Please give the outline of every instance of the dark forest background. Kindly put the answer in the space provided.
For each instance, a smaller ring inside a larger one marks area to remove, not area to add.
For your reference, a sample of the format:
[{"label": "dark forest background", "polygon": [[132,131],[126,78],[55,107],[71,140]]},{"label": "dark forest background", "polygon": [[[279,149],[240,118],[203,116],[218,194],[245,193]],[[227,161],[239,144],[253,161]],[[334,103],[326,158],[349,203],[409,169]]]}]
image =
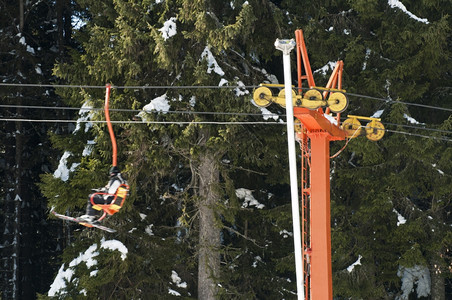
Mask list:
[{"label": "dark forest background", "polygon": [[[131,194],[122,210],[106,223],[119,231],[113,235],[68,224],[49,216],[50,209],[76,216],[82,214],[90,189],[105,185],[111,160],[111,145],[105,123],[76,123],[81,116],[97,121],[104,119],[102,108],[105,89],[86,86],[202,86],[235,85],[253,86],[276,79],[283,82],[281,52],[274,48],[275,38],[294,38],[295,29],[303,29],[313,71],[339,60],[344,60],[344,86],[351,102],[345,114],[369,116],[380,110],[386,130],[384,138],[374,143],[362,136],[352,140],[338,157],[331,160],[331,180],[333,287],[335,299],[426,299],[443,300],[451,298],[452,196],[452,67],[451,2],[446,0],[398,1],[369,0],[305,1],[296,0],[202,1],[177,0],[155,1],[85,0],[27,1],[0,1],[0,205],[0,285],[3,299],[44,299],[59,269],[102,238],[120,240],[130,252],[124,262],[112,251],[98,257],[102,270],[94,278],[85,264],[73,269],[76,275],[57,298],[78,298],[82,290],[89,299],[140,299],[170,297],[168,290],[175,290],[184,298],[208,299],[213,295],[220,299],[295,299],[295,279],[285,126],[258,124],[199,124],[195,122],[238,122],[263,121],[261,109],[252,104],[252,88],[230,89],[112,89],[112,119],[126,121],[146,119],[149,123],[140,124],[125,122],[114,125],[118,141],[120,166],[131,187]],[[137,114],[151,100],[165,95],[172,113]],[[240,188],[250,190],[263,209],[250,205],[235,191]],[[176,35],[165,36],[161,30],[169,19],[176,24]],[[314,72],[317,85],[326,85],[332,67],[326,72]],[[67,178],[53,176],[61,162],[71,170]],[[188,286],[177,286],[171,279],[174,270]],[[345,141],[331,143],[332,154],[344,147]],[[64,122],[11,121],[15,119],[68,120]],[[273,104],[266,109],[283,116],[285,110]],[[83,104],[94,108],[89,115],[78,112]],[[222,71],[216,73],[208,54],[213,56]],[[346,269],[361,256],[360,263],[350,272]]]}]

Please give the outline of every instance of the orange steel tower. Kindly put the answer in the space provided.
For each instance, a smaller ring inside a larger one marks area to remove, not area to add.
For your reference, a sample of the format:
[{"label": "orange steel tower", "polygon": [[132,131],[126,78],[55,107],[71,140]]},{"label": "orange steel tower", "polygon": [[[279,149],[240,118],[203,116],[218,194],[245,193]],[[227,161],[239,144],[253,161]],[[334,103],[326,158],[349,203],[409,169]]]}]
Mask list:
[{"label": "orange steel tower", "polygon": [[[342,82],[343,62],[338,60],[326,87],[316,87],[311,69],[303,36],[302,30],[297,30],[295,34],[296,40],[298,87],[291,91],[292,97],[287,95],[285,89],[280,90],[277,96],[271,90],[280,89],[286,85],[278,84],[262,84],[254,91],[253,100],[259,106],[267,106],[274,102],[286,107],[286,99],[293,101],[293,115],[299,125],[295,126],[296,136],[301,148],[301,236],[303,267],[303,278],[305,299],[316,300],[332,300],[331,232],[330,222],[330,141],[351,139],[365,133],[368,139],[376,141],[382,138],[384,134],[384,127],[378,118],[351,115],[340,125],[340,113],[344,111],[348,105],[348,101],[342,89]],[[370,121],[366,126],[362,126],[358,119]],[[302,87],[303,82],[307,82],[307,87]],[[336,114],[333,118],[332,112]]]},{"label": "orange steel tower", "polygon": [[[277,96],[273,95],[272,89],[280,89],[286,85],[276,84],[262,84],[254,92],[253,99],[258,106],[269,106],[273,101],[285,107],[287,101],[293,101],[293,116],[298,124],[295,128],[296,132],[296,137],[300,143],[302,156],[301,163],[301,195],[302,209],[301,230],[302,264],[304,288],[304,294],[307,299],[321,300],[332,299],[331,235],[330,224],[330,165],[329,142],[335,140],[343,140],[361,128],[356,118],[349,120],[348,131],[339,127],[340,113],[346,109],[348,102],[342,90],[342,79],[343,61],[338,61],[326,87],[317,87],[314,81],[303,37],[302,30],[295,31],[296,39],[297,66],[298,76],[298,87],[291,91],[292,97],[287,95],[285,89],[280,90]],[[302,89],[303,81],[307,81],[308,86]],[[335,117],[331,116],[330,112],[338,113]],[[298,291],[299,295],[303,300],[302,291]],[[292,86],[286,83],[288,88]],[[322,107],[326,107],[325,113]],[[288,104],[287,109],[292,106]],[[298,239],[294,239],[296,244]],[[290,43],[287,41],[282,44]]]},{"label": "orange steel tower", "polygon": [[[314,110],[303,107],[294,107],[294,115],[300,124],[297,131],[297,137],[299,141],[301,150],[301,167],[302,229],[302,239],[305,293],[306,299],[323,300],[332,299],[331,237],[330,216],[330,151],[329,142],[336,140],[345,140],[347,133],[339,127],[340,113],[337,114],[335,120],[325,115],[331,110],[327,107],[325,114],[321,107]],[[298,80],[298,92],[302,95],[302,84],[305,79],[309,88],[318,88],[315,84],[310,66],[302,31],[298,29],[295,33],[296,37],[296,44]],[[323,90],[322,98],[326,99],[332,91],[339,91],[342,87],[342,79],[343,61],[338,61],[327,85]]]}]

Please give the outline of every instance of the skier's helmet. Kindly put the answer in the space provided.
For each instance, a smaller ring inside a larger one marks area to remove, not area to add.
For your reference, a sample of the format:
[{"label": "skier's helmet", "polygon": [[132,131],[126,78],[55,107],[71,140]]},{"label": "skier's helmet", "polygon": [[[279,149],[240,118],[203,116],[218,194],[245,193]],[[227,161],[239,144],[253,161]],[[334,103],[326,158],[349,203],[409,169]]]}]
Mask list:
[{"label": "skier's helmet", "polygon": [[109,173],[111,177],[116,176],[119,172],[120,174],[120,171],[118,167],[116,166],[112,166],[110,169]]}]

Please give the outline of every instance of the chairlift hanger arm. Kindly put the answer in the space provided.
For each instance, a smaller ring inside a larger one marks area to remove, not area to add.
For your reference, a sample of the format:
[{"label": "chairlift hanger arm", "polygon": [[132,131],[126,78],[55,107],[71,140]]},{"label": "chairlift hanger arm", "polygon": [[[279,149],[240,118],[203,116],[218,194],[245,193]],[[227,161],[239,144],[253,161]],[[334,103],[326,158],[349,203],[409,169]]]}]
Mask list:
[{"label": "chairlift hanger arm", "polygon": [[111,89],[111,84],[106,84],[105,106],[105,115],[112,145],[112,166],[117,166],[117,145],[113,129],[110,118],[109,109],[109,104]]}]

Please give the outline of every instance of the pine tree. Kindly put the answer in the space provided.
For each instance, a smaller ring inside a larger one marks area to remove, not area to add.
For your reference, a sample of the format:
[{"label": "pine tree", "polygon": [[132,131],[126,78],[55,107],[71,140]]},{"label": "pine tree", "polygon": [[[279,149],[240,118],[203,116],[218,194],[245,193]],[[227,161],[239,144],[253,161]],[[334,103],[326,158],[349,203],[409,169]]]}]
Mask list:
[{"label": "pine tree", "polygon": [[[260,197],[265,202],[270,189],[269,183],[282,185],[287,179],[274,172],[274,168],[283,169],[285,152],[278,151],[284,136],[277,125],[272,126],[220,124],[213,125],[196,123],[263,120],[243,113],[260,113],[251,103],[249,91],[235,85],[256,84],[268,79],[262,68],[273,53],[274,37],[278,36],[279,9],[267,1],[265,5],[233,3],[169,2],[157,3],[83,2],[88,15],[85,25],[75,35],[84,50],[81,54],[74,51],[71,63],[57,65],[56,74],[68,83],[101,85],[105,83],[133,85],[215,86],[228,85],[232,88],[212,89],[169,89],[165,91],[158,89],[114,89],[111,99],[113,108],[141,108],[152,99],[167,102],[177,114],[154,111],[139,115],[150,124],[116,126],[120,153],[119,162],[131,185],[132,194],[122,211],[109,221],[112,226],[119,227],[121,240],[132,250],[129,269],[118,263],[110,264],[111,272],[125,272],[119,283],[100,273],[95,286],[80,282],[74,291],[82,288],[99,297],[113,286],[122,286],[114,295],[163,295],[175,286],[168,280],[173,271],[187,276],[191,285],[187,290],[177,289],[179,293],[207,298],[217,294],[241,298],[242,293],[258,298],[271,293],[288,295],[291,285],[285,291],[279,288],[291,272],[276,261],[287,256],[277,244],[283,239],[276,236],[272,216],[261,215],[254,221],[249,209],[241,208],[234,190],[243,184],[235,182],[235,178],[246,178],[247,184],[255,180],[254,174],[265,174],[267,178],[254,187],[258,190],[267,184]],[[80,130],[62,139],[55,136],[54,145],[72,153],[67,165],[80,163],[66,182],[49,174],[44,177],[42,189],[56,209],[73,213],[87,201],[79,195],[87,195],[93,184],[100,184],[110,161],[110,142],[104,125],[96,125],[86,133]],[[102,90],[64,91],[62,95],[79,108],[86,100],[94,107],[101,107]],[[269,284],[274,276],[270,271],[257,284],[249,281],[257,270],[262,270],[267,263],[281,270],[274,289]],[[82,252],[89,234],[83,233],[75,237],[80,241],[70,253]],[[94,151],[86,157],[80,154],[88,139],[95,139]],[[271,247],[277,256],[257,255],[265,250],[270,239],[275,241]],[[268,206],[280,211],[290,211],[287,206],[280,207],[273,197]],[[113,117],[121,120],[134,118],[129,112],[116,113]],[[273,14],[277,17],[262,27],[258,20]],[[265,259],[258,269],[250,268],[257,256]],[[177,26],[177,35],[165,31],[166,25]],[[232,266],[238,262],[234,257],[239,257],[244,266],[239,271]],[[236,243],[249,245],[240,251],[235,250]],[[141,261],[145,262],[138,271],[131,267]],[[99,233],[90,238],[91,244],[100,238]],[[162,126],[153,121],[166,121],[172,124]],[[152,227],[141,222],[139,212]],[[143,243],[137,248],[132,245],[137,239]],[[101,115],[92,114],[92,119],[102,119]],[[152,231],[152,236],[147,236],[142,230]],[[269,41],[264,48],[259,41]],[[261,227],[249,229],[251,223]],[[267,227],[265,236],[259,229]],[[226,261],[228,268],[222,267],[220,263]],[[231,249],[238,254],[231,258]],[[218,116],[208,112],[222,112]]]},{"label": "pine tree", "polygon": [[[113,108],[140,110],[151,101],[148,112],[114,112],[116,120],[143,119],[147,124],[115,124],[120,152],[120,164],[131,185],[132,193],[123,209],[107,222],[120,229],[118,237],[130,251],[125,262],[104,256],[99,260],[110,268],[90,282],[89,269],[79,269],[81,282],[71,282],[74,295],[84,288],[92,298],[111,294],[129,298],[143,294],[156,296],[175,291],[187,297],[207,298],[215,294],[220,298],[290,298],[295,287],[293,249],[290,237],[291,218],[287,193],[287,177],[282,174],[286,164],[283,129],[269,126],[196,123],[261,120],[249,114],[259,112],[250,102],[250,91],[232,86],[259,84],[282,70],[273,44],[276,37],[290,38],[297,27],[304,30],[313,71],[340,58],[345,61],[344,86],[349,92],[385,98],[384,102],[352,97],[346,113],[368,116],[383,108],[383,123],[392,131],[408,131],[407,115],[425,124],[449,130],[448,114],[444,112],[427,113],[424,108],[393,103],[398,99],[404,102],[448,107],[450,73],[450,17],[439,12],[448,3],[439,1],[405,4],[412,14],[427,19],[427,23],[384,1],[316,1],[230,1],[180,1],[160,2],[83,1],[79,3],[85,23],[74,35],[81,46],[72,52],[72,61],[57,65],[56,72],[60,79],[72,84],[154,86],[230,86],[230,89],[114,89],[111,98]],[[335,298],[375,299],[407,296],[401,278],[408,268],[430,269],[432,299],[445,299],[445,270],[450,262],[448,179],[448,143],[388,131],[380,142],[371,142],[362,137],[352,140],[338,158],[332,161],[332,223],[334,286]],[[111,158],[110,142],[104,124],[97,124],[86,132],[81,129],[64,137],[53,137],[55,147],[72,153],[68,164],[80,163],[66,181],[45,175],[43,191],[57,209],[74,213],[84,207],[89,188],[102,184]],[[102,107],[104,90],[100,89],[64,90],[58,92],[74,106],[81,107],[86,101],[96,108]],[[66,249],[66,264],[94,243],[99,244],[102,233],[75,233],[75,245]],[[264,210],[247,207],[240,191],[266,205]],[[90,156],[81,155],[88,140],[95,140]],[[316,72],[316,83],[321,86],[327,79],[327,74]],[[169,279],[179,273],[188,288]],[[357,261],[362,263],[349,272],[346,267]],[[102,112],[91,115],[92,120],[102,120]],[[345,144],[333,143],[332,151],[338,150]],[[218,111],[235,115],[200,114]],[[279,114],[283,110],[272,106],[271,110]],[[447,133],[437,132],[439,139]]]},{"label": "pine tree", "polygon": [[[349,92],[388,99],[382,102],[361,98],[350,97],[350,105],[345,113],[357,115],[371,116],[378,110],[384,109],[382,116],[386,128],[397,132],[387,132],[382,140],[375,143],[360,137],[351,141],[339,157],[332,161],[332,214],[333,264],[334,276],[333,289],[336,297],[375,299],[387,297],[404,297],[401,280],[403,267],[409,268],[418,265],[429,268],[431,280],[431,297],[435,299],[445,299],[444,267],[450,264],[450,258],[446,252],[450,243],[447,216],[450,209],[445,192],[448,185],[447,173],[437,166],[439,161],[447,160],[448,146],[445,142],[400,134],[411,130],[419,135],[430,135],[424,131],[410,129],[409,117],[413,117],[427,127],[448,128],[448,112],[420,107],[393,104],[396,100],[424,105],[447,107],[451,95],[445,82],[450,79],[450,17],[440,12],[441,8],[451,9],[445,2],[405,3],[405,8],[380,1],[337,1],[333,3],[316,3],[318,9],[301,2],[285,1],[288,11],[299,10],[306,18],[301,17],[293,19],[304,31],[310,53],[310,59],[314,70],[322,67],[327,60],[344,59],[344,88]],[[356,266],[350,274],[346,268],[360,257],[361,266]],[[399,215],[407,219],[406,223],[397,225]],[[341,148],[344,144],[338,143],[332,146],[332,152]]]},{"label": "pine tree", "polygon": [[[56,232],[50,230],[53,226],[52,222],[46,222],[46,204],[35,183],[39,182],[39,174],[48,171],[52,162],[53,152],[46,132],[55,124],[12,121],[1,121],[0,132],[2,143],[0,147],[2,184],[0,188],[2,210],[1,219],[1,254],[3,258],[0,270],[2,297],[6,299],[32,299],[36,292],[44,292],[52,278],[53,267],[49,262],[57,253]],[[70,18],[66,20],[56,12],[55,4],[19,1],[15,3],[1,2],[0,7],[1,22],[0,41],[0,51],[2,70],[0,76],[2,84],[47,83],[52,82],[52,68],[57,57],[64,58],[63,48],[67,45],[62,41],[56,45],[58,31],[67,35],[71,29]],[[1,112],[2,118],[35,119],[51,118],[52,114],[33,109],[24,108],[31,105],[57,106],[59,101],[52,88],[40,88],[3,86],[0,93],[1,102],[4,106]],[[64,29],[56,24],[54,20],[58,20]]]}]

